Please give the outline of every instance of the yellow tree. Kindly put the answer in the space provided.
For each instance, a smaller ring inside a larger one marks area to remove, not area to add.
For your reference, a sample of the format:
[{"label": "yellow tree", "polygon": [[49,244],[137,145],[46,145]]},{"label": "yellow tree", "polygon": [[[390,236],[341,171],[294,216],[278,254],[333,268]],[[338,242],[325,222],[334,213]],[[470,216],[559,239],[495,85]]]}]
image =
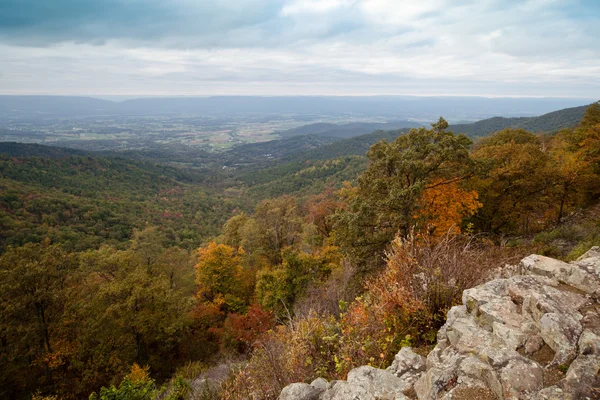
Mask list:
[{"label": "yellow tree", "polygon": [[198,297],[201,302],[216,306],[223,312],[242,312],[248,305],[254,279],[243,267],[244,253],[242,249],[237,250],[228,245],[211,242],[207,246],[198,250],[198,262],[195,266],[196,272],[196,281],[199,286],[198,291]]}]

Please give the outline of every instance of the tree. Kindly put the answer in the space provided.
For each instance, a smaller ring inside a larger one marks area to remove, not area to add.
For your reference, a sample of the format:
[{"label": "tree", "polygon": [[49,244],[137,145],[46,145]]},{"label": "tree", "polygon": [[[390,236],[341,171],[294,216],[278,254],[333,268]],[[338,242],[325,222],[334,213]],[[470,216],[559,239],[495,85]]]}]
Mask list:
[{"label": "tree", "polygon": [[321,194],[310,198],[306,204],[306,215],[305,220],[316,227],[317,232],[321,235],[322,239],[329,238],[333,231],[333,222],[331,217],[335,214],[336,210],[344,208],[344,203],[336,199],[334,192],[331,188],[328,188]]},{"label": "tree", "polygon": [[372,261],[376,265],[383,265],[383,252],[399,231],[402,236],[407,236],[411,231],[415,223],[414,215],[422,193],[432,182],[437,181],[436,185],[442,187],[465,179],[471,173],[472,163],[469,156],[469,148],[472,141],[463,135],[456,135],[446,130],[448,126],[447,122],[441,118],[430,130],[423,128],[411,130],[408,134],[400,136],[392,144],[382,141],[372,146],[367,155],[370,162],[368,169],[359,177],[357,189],[350,193],[348,199],[348,209],[336,214],[336,238],[342,247],[364,267]]},{"label": "tree", "polygon": [[482,205],[478,200],[478,193],[472,190],[471,191],[460,188],[456,182],[443,185],[440,181],[433,181],[425,188],[419,200],[417,209],[414,216],[418,224],[418,230],[432,236],[437,237],[450,233],[455,234],[461,233],[461,224],[464,218],[472,216]]},{"label": "tree", "polygon": [[224,243],[235,248],[238,248],[242,246],[242,242],[244,239],[243,234],[243,230],[250,218],[244,213],[242,213],[232,217],[224,224],[223,229],[223,235],[222,235]]},{"label": "tree", "polygon": [[[78,263],[75,255],[64,252],[59,246],[50,244],[48,239],[39,244],[27,244],[18,248],[9,248],[0,258],[0,343],[0,360],[2,364],[0,370],[0,386],[6,390],[31,390],[33,385],[43,389],[52,388],[53,384],[52,370],[61,367],[60,354],[68,337],[64,331],[67,325],[67,309],[70,302],[70,291],[76,280]],[[25,367],[28,373],[18,370]]]},{"label": "tree", "polygon": [[285,195],[280,198],[265,200],[258,205],[254,213],[254,217],[261,233],[262,250],[273,266],[282,262],[281,252],[284,247],[288,246],[292,246],[300,240],[302,229],[302,219],[297,201],[294,197]]},{"label": "tree", "polygon": [[109,387],[102,387],[99,394],[93,392],[88,399],[92,400],[151,400],[155,398],[158,393],[154,380],[149,376],[149,367],[142,368],[138,364],[134,363],[129,374],[124,378],[118,388],[113,385]]},{"label": "tree", "polygon": [[155,263],[153,269],[149,272],[147,262],[132,249],[120,250],[105,247],[97,251],[92,251],[83,255],[82,271],[86,277],[86,285],[80,289],[79,302],[73,311],[73,317],[80,321],[77,327],[77,353],[73,360],[73,366],[83,367],[87,373],[81,374],[83,387],[96,387],[100,384],[105,384],[110,375],[119,375],[134,362],[144,365],[150,365],[155,373],[169,372],[178,357],[179,345],[191,323],[189,315],[194,303],[193,293],[186,287],[179,284],[181,277],[171,275],[171,271],[157,269],[162,263]]},{"label": "tree", "polygon": [[598,177],[600,173],[600,103],[597,102],[588,107],[579,125],[572,129],[564,129],[554,136],[550,142],[551,167],[554,184],[553,195],[559,208],[556,212],[556,224],[560,223],[566,211],[575,206],[583,206],[596,198],[600,188]]},{"label": "tree", "polygon": [[249,303],[250,292],[253,287],[253,280],[245,273],[243,265],[243,250],[237,251],[231,246],[210,242],[207,247],[200,248],[198,252],[198,262],[195,266],[196,272],[196,281],[198,285],[198,297],[201,302],[208,303],[218,306],[223,313],[234,312],[243,312]]},{"label": "tree", "polygon": [[164,248],[164,245],[166,241],[166,237],[163,233],[159,231],[157,227],[149,226],[142,230],[134,229],[133,237],[131,241],[131,248],[140,259],[143,265],[146,265],[149,271],[151,270],[153,266],[157,263]]},{"label": "tree", "polygon": [[505,129],[479,141],[475,146],[472,157],[484,166],[484,173],[473,182],[473,187],[478,193],[483,206],[476,215],[475,220],[481,230],[496,233],[527,233],[540,228],[539,224],[543,219],[548,193],[552,185],[553,178],[549,168],[549,155],[539,137],[521,129]]},{"label": "tree", "polygon": [[289,313],[297,299],[303,295],[309,284],[317,282],[323,282],[340,262],[340,255],[336,248],[325,246],[320,253],[311,254],[287,249],[282,252],[283,261],[281,265],[265,268],[257,273],[255,294],[258,302],[268,310],[274,312],[277,316],[282,317]]}]

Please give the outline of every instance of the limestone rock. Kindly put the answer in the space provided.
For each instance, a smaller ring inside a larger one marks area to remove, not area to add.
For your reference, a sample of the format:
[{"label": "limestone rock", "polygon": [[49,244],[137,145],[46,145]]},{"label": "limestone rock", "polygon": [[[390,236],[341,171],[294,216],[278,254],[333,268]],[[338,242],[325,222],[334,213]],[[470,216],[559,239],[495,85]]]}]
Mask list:
[{"label": "limestone rock", "polygon": [[593,259],[600,260],[600,246],[594,246],[591,248],[585,253],[576,260],[576,261],[580,261],[586,259]]},{"label": "limestone rock", "polygon": [[571,364],[567,372],[564,385],[566,391],[572,394],[576,399],[596,399],[600,398],[600,356],[596,355],[583,355],[578,357]]},{"label": "limestone rock", "polygon": [[532,400],[571,400],[572,397],[566,393],[560,388],[556,386],[551,386],[541,390],[536,394],[532,398]]},{"label": "limestone rock", "polygon": [[316,389],[324,391],[325,390],[329,387],[329,383],[323,378],[318,378],[314,380],[313,380],[310,385],[311,386]]},{"label": "limestone rock", "polygon": [[579,354],[586,355],[592,354],[600,356],[600,335],[592,330],[584,330],[579,339],[578,345],[579,347]]},{"label": "limestone rock", "polygon": [[598,293],[600,290],[600,259],[597,257],[591,257],[581,258],[573,263],[569,263],[538,255],[532,255],[522,260],[520,266],[525,273],[540,275],[550,277],[558,280],[559,282],[570,285],[589,294]]},{"label": "limestone rock", "polygon": [[419,400],[432,400],[437,399],[439,394],[452,388],[456,382],[457,376],[457,370],[449,368],[443,369],[433,367],[429,369],[426,373],[422,375],[420,379],[415,383],[414,388]]},{"label": "limestone rock", "polygon": [[397,353],[393,362],[391,366],[386,370],[397,376],[400,377],[407,372],[420,372],[426,369],[426,359],[418,354],[414,353],[410,347],[404,347]]},{"label": "limestone rock", "polygon": [[543,369],[536,363],[528,360],[520,359],[516,359],[509,362],[502,370],[500,377],[504,391],[505,397],[521,398],[523,394],[533,393],[542,389],[543,385]]},{"label": "limestone rock", "polygon": [[470,356],[461,363],[460,369],[461,375],[473,378],[485,384],[483,387],[487,388],[498,398],[503,398],[503,390],[502,385],[498,378],[497,374],[491,366],[474,356]]},{"label": "limestone rock", "polygon": [[528,337],[524,345],[524,351],[526,355],[531,355],[535,353],[541,349],[544,344],[544,342],[542,338],[538,335],[533,335],[529,337]]},{"label": "limestone rock", "polygon": [[321,400],[376,400],[376,398],[373,394],[369,393],[365,387],[347,382],[343,381],[338,381],[329,389],[325,392],[321,398]]},{"label": "limestone rock", "polygon": [[278,398],[278,400],[317,400],[323,391],[305,383],[294,383],[285,387]]},{"label": "limestone rock", "polygon": [[403,392],[408,389],[407,384],[402,380],[392,373],[388,371],[368,366],[362,366],[349,371],[347,379],[348,383],[364,387],[367,391],[378,399],[385,400],[389,400],[399,398],[399,396],[403,396]]}]

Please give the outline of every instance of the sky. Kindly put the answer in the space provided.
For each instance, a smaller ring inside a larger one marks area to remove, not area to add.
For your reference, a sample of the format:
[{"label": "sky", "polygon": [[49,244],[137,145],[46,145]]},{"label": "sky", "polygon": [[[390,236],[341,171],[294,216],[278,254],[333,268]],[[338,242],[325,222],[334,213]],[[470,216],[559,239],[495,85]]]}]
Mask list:
[{"label": "sky", "polygon": [[0,94],[127,95],[455,95],[600,98],[600,0],[211,0],[0,0]]}]

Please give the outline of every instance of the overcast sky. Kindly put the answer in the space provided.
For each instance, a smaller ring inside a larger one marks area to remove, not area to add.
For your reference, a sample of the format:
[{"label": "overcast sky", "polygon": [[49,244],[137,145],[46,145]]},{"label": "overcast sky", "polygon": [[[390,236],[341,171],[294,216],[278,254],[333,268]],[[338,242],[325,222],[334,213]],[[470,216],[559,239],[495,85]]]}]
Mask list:
[{"label": "overcast sky", "polygon": [[259,95],[319,94],[342,95],[377,94],[519,96],[546,96],[600,98],[600,0],[200,0],[0,0],[0,94],[171,95],[254,94]]}]

